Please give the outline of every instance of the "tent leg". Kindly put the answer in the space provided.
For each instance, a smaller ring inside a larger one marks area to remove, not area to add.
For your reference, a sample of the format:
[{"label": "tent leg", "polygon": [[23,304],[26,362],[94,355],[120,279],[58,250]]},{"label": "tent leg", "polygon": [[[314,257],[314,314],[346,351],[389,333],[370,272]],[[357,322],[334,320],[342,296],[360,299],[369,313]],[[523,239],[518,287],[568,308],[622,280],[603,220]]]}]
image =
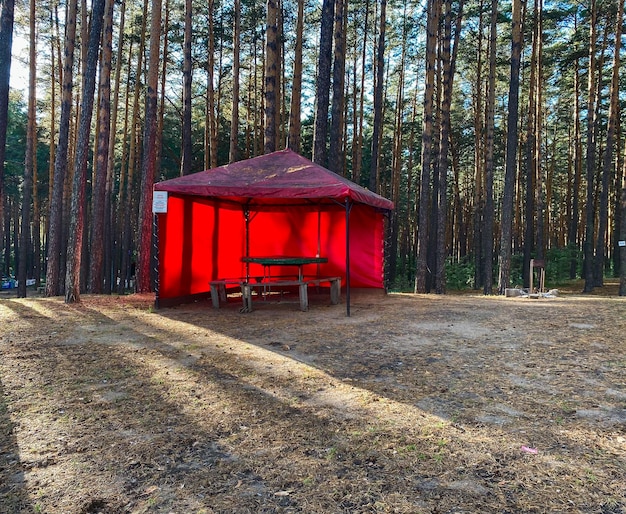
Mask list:
[{"label": "tent leg", "polygon": [[350,213],[352,205],[347,197],[345,201],[346,215],[346,315],[350,318],[350,299],[351,301],[350,292]]}]

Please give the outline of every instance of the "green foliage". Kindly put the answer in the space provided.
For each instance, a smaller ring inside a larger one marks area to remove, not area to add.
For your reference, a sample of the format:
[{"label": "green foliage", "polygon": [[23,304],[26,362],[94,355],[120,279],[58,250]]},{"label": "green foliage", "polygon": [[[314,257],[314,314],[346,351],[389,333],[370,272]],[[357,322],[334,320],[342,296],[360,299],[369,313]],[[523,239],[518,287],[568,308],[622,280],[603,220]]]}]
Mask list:
[{"label": "green foliage", "polygon": [[475,268],[473,259],[467,257],[459,261],[453,261],[452,258],[448,258],[446,262],[446,284],[448,289],[453,290],[461,290],[471,288],[474,277],[474,270]]}]

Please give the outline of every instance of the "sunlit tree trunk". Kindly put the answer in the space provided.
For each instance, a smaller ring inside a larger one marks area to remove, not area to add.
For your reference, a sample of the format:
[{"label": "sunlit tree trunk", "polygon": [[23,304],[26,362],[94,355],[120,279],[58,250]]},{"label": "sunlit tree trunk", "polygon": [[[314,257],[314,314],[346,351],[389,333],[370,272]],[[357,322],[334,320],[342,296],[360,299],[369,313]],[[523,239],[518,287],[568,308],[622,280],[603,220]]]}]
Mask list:
[{"label": "sunlit tree trunk", "polygon": [[287,147],[298,154],[300,150],[301,122],[301,103],[303,62],[302,64],[303,52],[304,9],[304,0],[298,0],[298,9],[296,31],[296,39],[294,53],[294,66],[290,108],[289,131]]},{"label": "sunlit tree trunk", "polygon": [[214,79],[214,74],[215,62],[214,55],[215,51],[214,34],[214,0],[209,0],[208,9],[208,51],[207,74],[207,88],[206,123],[208,127],[208,148],[209,152],[208,160],[205,154],[205,167],[209,168],[213,168],[217,167],[217,126],[215,102]]},{"label": "sunlit tree trunk", "polygon": [[143,293],[152,291],[151,276],[153,219],[152,208],[152,195],[154,180],[157,168],[156,155],[158,104],[157,92],[159,83],[158,76],[160,61],[161,14],[162,6],[161,0],[152,0],[151,15],[150,37],[145,115],[145,127],[143,141],[143,154],[139,214],[137,278],[137,292]]},{"label": "sunlit tree trunk", "polygon": [[277,84],[279,79],[278,72],[278,48],[277,33],[278,11],[278,0],[267,0],[267,7],[266,58],[265,67],[265,123],[264,146],[264,153],[270,153],[276,151],[277,123],[277,111],[279,103],[277,96]]},{"label": "sunlit tree trunk", "polygon": [[55,155],[54,174],[54,181],[52,187],[52,199],[49,211],[49,224],[46,279],[46,296],[54,296],[62,293],[60,277],[61,261],[61,252],[65,250],[62,244],[63,234],[63,200],[68,162],[68,151],[73,89],[73,73],[76,30],[77,0],[71,0],[68,6],[65,30],[64,57],[62,76],[61,111],[59,123],[59,137]]},{"label": "sunlit tree trunk", "polygon": [[334,45],[333,79],[332,84],[333,93],[332,97],[331,120],[328,165],[329,169],[341,175],[343,170],[344,140],[343,134],[344,122],[345,91],[344,93],[345,81],[345,34],[346,30],[345,21],[345,12],[347,8],[346,0],[335,0]]},{"label": "sunlit tree trunk", "polygon": [[240,0],[234,0],[234,16],[233,39],[233,83],[232,87],[233,95],[231,118],[230,144],[229,151],[229,162],[234,162],[238,160],[238,145],[239,123],[239,115],[240,67]]},{"label": "sunlit tree trunk", "polygon": [[369,15],[370,0],[365,0],[365,17],[363,25],[363,42],[361,52],[360,81],[360,86],[358,94],[358,118],[355,131],[356,133],[355,140],[353,144],[353,181],[360,183],[362,163],[363,133],[364,117],[365,78],[366,72],[366,62]]},{"label": "sunlit tree trunk", "polygon": [[326,142],[328,133],[328,119],[330,87],[332,48],[334,9],[335,0],[323,0],[319,49],[316,90],[316,104],[315,121],[313,141],[313,161],[318,164],[325,166],[327,157]]},{"label": "sunlit tree trunk", "polygon": [[[192,130],[192,22],[193,11],[192,4],[192,0],[185,0],[184,23],[183,58],[183,66],[182,70],[183,80],[182,97],[183,95],[181,146],[181,165],[180,172],[181,176],[190,174],[192,170],[193,151]],[[155,88],[155,98],[156,96],[156,86]]]},{"label": "sunlit tree trunk", "polygon": [[100,81],[99,90],[100,102],[98,111],[99,127],[97,142],[97,150],[92,197],[92,226],[90,248],[90,266],[88,290],[93,293],[102,293],[103,289],[105,242],[107,171],[109,153],[114,151],[110,147],[111,91],[112,45],[113,29],[113,0],[106,0],[105,9],[100,70]]},{"label": "sunlit tree trunk", "polygon": [[80,272],[82,260],[82,241],[85,224],[85,195],[88,153],[92,118],[99,47],[104,15],[105,0],[95,0],[93,6],[86,65],[82,85],[82,94],[80,120],[77,140],[70,215],[69,236],[67,256],[65,303],[80,302]]}]

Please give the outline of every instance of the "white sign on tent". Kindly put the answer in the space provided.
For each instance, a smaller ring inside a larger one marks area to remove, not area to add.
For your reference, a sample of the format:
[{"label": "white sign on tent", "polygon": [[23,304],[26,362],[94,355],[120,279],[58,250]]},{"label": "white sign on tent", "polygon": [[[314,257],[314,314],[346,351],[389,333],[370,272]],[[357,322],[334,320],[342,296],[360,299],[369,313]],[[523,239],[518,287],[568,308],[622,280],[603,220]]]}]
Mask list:
[{"label": "white sign on tent", "polygon": [[167,213],[167,209],[168,193],[167,191],[153,191],[153,198],[152,211],[154,214]]}]

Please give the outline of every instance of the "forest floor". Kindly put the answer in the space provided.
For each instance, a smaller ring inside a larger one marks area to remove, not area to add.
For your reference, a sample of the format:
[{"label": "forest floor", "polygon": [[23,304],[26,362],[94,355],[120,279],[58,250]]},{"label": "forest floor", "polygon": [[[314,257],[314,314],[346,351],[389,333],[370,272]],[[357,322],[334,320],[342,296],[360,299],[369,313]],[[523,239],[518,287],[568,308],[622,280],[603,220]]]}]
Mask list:
[{"label": "forest floor", "polygon": [[65,305],[61,299],[0,297],[0,512],[65,514],[126,513],[626,513],[626,301],[612,284],[589,296],[566,290],[557,298],[530,299],[475,295],[352,294],[350,318],[344,305],[329,306],[327,297],[312,298],[309,312],[299,312],[297,303],[260,303],[253,313],[239,314],[239,302],[214,311],[208,301],[154,311],[152,297],[133,295],[123,297],[83,296],[81,304]]}]

